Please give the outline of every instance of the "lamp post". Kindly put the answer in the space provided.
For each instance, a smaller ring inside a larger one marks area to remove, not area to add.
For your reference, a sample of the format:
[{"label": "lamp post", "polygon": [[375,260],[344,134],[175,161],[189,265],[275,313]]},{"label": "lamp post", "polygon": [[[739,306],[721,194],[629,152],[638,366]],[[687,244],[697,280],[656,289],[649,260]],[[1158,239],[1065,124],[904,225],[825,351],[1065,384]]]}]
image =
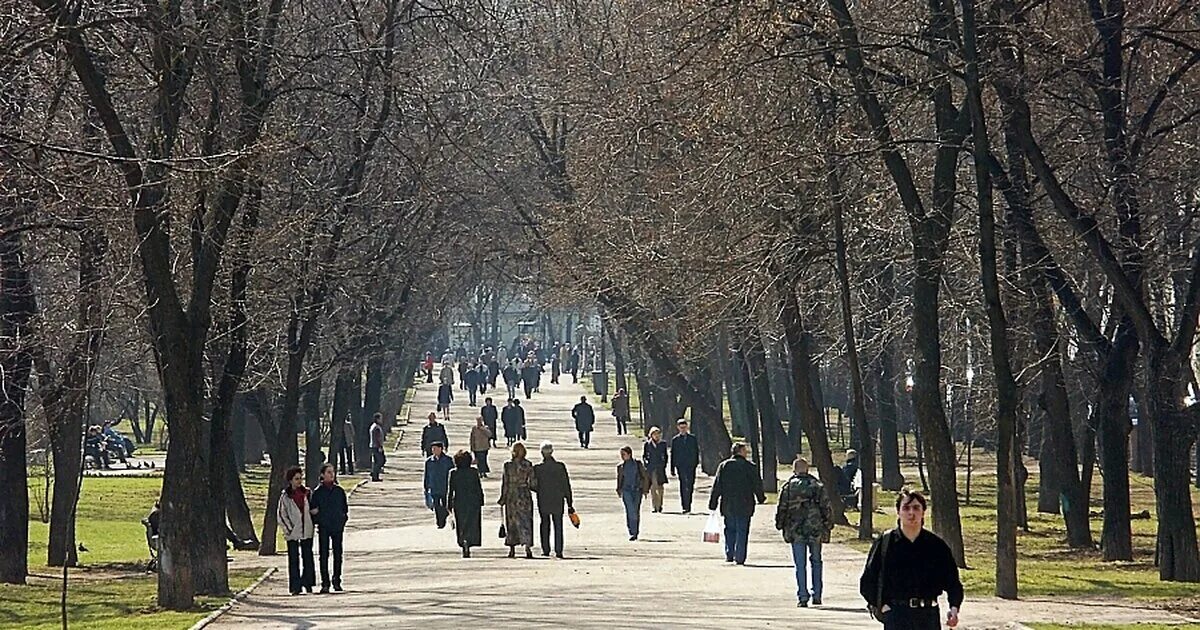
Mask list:
[{"label": "lamp post", "polygon": [[975,429],[972,414],[972,400],[973,390],[972,386],[975,373],[972,367],[969,364],[966,370],[967,390],[967,395],[965,407],[964,419],[967,423],[968,438],[967,453],[967,470],[965,503],[970,506],[971,500],[971,489],[973,466],[972,460],[973,448],[973,442]]}]

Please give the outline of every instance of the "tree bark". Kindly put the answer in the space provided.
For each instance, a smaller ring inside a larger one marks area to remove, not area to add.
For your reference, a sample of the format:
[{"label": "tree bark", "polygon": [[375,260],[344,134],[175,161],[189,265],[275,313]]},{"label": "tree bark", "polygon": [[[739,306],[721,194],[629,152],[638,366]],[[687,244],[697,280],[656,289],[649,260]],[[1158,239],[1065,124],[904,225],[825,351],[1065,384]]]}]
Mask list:
[{"label": "tree bark", "polygon": [[[749,370],[762,438],[762,453],[760,463],[763,483],[765,491],[773,494],[778,491],[778,480],[776,450],[777,426],[779,421],[769,382],[768,368],[760,330],[752,328],[748,334],[745,356]],[[751,436],[751,442],[756,446],[757,439]]]},{"label": "tree bark", "polygon": [[[0,383],[3,398],[0,402],[0,484],[5,490],[0,496],[0,583],[24,584],[27,576],[28,530],[29,511],[26,462],[25,398],[32,369],[32,357],[28,343],[30,322],[36,311],[32,282],[24,258],[21,233],[8,232],[0,240],[0,364],[4,377]],[[0,217],[0,226],[13,225],[17,219],[16,200],[6,194],[4,212],[7,216]]]},{"label": "tree bark", "polygon": [[321,378],[317,377],[303,386],[299,414],[305,428],[305,471],[306,485],[311,488],[316,486],[319,482],[321,467],[328,459],[322,448],[320,401],[321,387]]}]

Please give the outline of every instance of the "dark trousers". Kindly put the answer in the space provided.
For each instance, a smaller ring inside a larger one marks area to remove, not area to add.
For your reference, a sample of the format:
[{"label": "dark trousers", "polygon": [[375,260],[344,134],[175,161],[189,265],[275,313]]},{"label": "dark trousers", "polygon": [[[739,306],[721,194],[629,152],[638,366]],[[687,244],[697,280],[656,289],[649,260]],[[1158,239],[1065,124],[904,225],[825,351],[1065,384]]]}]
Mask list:
[{"label": "dark trousers", "polygon": [[477,386],[472,386],[468,388],[469,402],[469,406],[476,406],[478,389]]},{"label": "dark trousers", "polygon": [[570,372],[573,380],[573,384],[578,382],[578,370],[573,368]]},{"label": "dark trousers", "polygon": [[372,456],[372,474],[371,479],[374,481],[380,481],[380,476],[383,468],[386,462],[386,456],[382,448],[375,448],[371,450]]},{"label": "dark trousers", "polygon": [[750,527],[750,516],[725,516],[725,544],[726,558],[731,559],[738,564],[744,564],[746,560],[748,539]]},{"label": "dark trousers", "polygon": [[305,587],[311,587],[315,585],[315,577],[313,553],[313,540],[311,538],[298,541],[287,540],[289,583],[289,592],[298,593]]},{"label": "dark trousers", "polygon": [[433,381],[432,368],[425,370],[426,378],[426,383],[433,383]]},{"label": "dark trousers", "polygon": [[439,529],[445,527],[447,523],[448,514],[447,499],[447,495],[431,495],[435,513],[436,522]]},{"label": "dark trousers", "polygon": [[490,470],[487,459],[488,453],[487,449],[480,451],[474,451],[475,458],[477,467],[480,474],[488,474]]},{"label": "dark trousers", "polygon": [[622,415],[616,416],[617,434],[619,435],[624,434],[628,434],[628,430],[627,426],[628,418]]},{"label": "dark trousers", "polygon": [[343,475],[355,473],[353,452],[353,444],[348,442],[344,442],[339,450],[335,455],[335,466],[339,471]]},{"label": "dark trousers", "polygon": [[[322,588],[330,587],[331,582],[334,587],[341,587],[343,552],[343,531],[327,531],[320,529],[318,533],[318,544]],[[333,567],[332,582],[329,571],[329,559],[331,546],[333,557]]]},{"label": "dark trousers", "polygon": [[524,384],[524,393],[526,399],[530,399],[533,391],[534,391],[535,385],[531,382],[526,381]]},{"label": "dark trousers", "polygon": [[903,606],[897,606],[884,613],[883,620],[883,630],[940,630],[941,626],[940,609],[936,607],[928,608],[911,608]]},{"label": "dark trousers", "polygon": [[578,431],[580,445],[585,448],[588,448],[590,444],[590,435],[591,431]]},{"label": "dark trousers", "polygon": [[696,475],[695,468],[690,469],[677,469],[677,475],[679,482],[679,486],[681,505],[684,512],[691,512],[692,498],[694,490]]},{"label": "dark trousers", "polygon": [[564,542],[563,537],[564,532],[563,525],[563,513],[552,514],[540,513],[540,537],[542,550],[544,554],[548,554],[551,548],[550,543],[550,539],[551,525],[553,525],[554,535],[554,552],[558,555],[562,555]]}]

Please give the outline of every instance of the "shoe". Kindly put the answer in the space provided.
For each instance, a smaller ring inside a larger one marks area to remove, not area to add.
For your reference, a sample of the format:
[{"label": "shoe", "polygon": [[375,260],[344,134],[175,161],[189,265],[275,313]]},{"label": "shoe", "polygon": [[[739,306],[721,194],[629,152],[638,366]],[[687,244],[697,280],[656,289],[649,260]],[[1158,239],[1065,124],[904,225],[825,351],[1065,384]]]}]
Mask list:
[{"label": "shoe", "polygon": [[745,561],[736,561],[736,564],[739,566],[743,566],[745,565]]},{"label": "shoe", "polygon": [[814,596],[811,601],[814,606],[822,605],[822,602],[820,597],[818,597]]},{"label": "shoe", "polygon": [[542,553],[543,558],[544,557],[548,557],[550,556],[550,552],[548,550],[544,550]]},{"label": "shoe", "polygon": [[469,558],[470,556],[469,548],[463,546],[462,551],[462,557],[465,558]]},{"label": "shoe", "polygon": [[726,563],[733,563],[734,561],[735,560],[731,557],[726,557],[725,560]]},{"label": "shoe", "polygon": [[689,509],[684,509],[682,512],[682,514],[686,515],[690,515],[691,514],[691,510]]},{"label": "shoe", "polygon": [[301,594],[301,592],[299,591],[290,591],[290,595],[293,596],[297,596]]},{"label": "shoe", "polygon": [[328,594],[330,591],[330,587],[328,586],[322,586],[319,592],[322,594]]},{"label": "shoe", "polygon": [[313,593],[313,587],[311,586],[307,586],[304,589],[308,595]]},{"label": "shoe", "polygon": [[343,592],[343,587],[339,584],[334,584],[332,587],[333,591],[338,592]]},{"label": "shoe", "polygon": [[555,554],[555,557],[559,559],[564,559],[564,557],[563,553],[560,552]]},{"label": "shoe", "polygon": [[797,602],[797,607],[802,608],[807,608],[808,606],[808,602],[803,600]]},{"label": "shoe", "polygon": [[515,547],[510,547],[510,552],[509,550],[508,558],[515,558]]},{"label": "shoe", "polygon": [[628,539],[631,541],[635,541],[639,538],[638,537],[637,535],[633,535]]},{"label": "shoe", "polygon": [[527,548],[525,554],[526,559],[533,559],[533,554],[531,549]]}]

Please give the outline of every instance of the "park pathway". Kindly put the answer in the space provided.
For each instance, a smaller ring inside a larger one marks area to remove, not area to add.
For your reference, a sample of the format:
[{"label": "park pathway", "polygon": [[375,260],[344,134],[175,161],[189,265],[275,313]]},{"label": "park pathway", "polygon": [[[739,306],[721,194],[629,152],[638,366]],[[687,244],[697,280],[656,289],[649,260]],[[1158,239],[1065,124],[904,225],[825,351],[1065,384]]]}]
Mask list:
[{"label": "park pathway", "polygon": [[[567,527],[565,559],[543,558],[535,540],[535,560],[511,559],[496,534],[500,520],[498,471],[508,458],[506,448],[491,451],[492,478],[485,480],[484,546],[463,560],[451,529],[438,530],[423,503],[419,433],[426,414],[434,408],[435,386],[421,384],[412,403],[411,423],[389,461],[382,483],[366,483],[353,495],[345,544],[345,593],[292,597],[287,594],[285,559],[280,571],[218,621],[215,627],[278,628],[416,628],[420,627],[521,628],[806,628],[815,630],[880,627],[866,615],[856,589],[863,554],[840,544],[825,548],[825,606],[797,610],[790,549],[773,528],[774,506],[761,506],[754,519],[747,566],[739,567],[724,563],[722,546],[700,542],[706,514],[681,515],[675,484],[667,486],[666,514],[651,514],[648,498],[643,506],[641,540],[628,542],[621,503],[614,491],[619,447],[629,443],[641,454],[636,438],[617,436],[611,414],[597,406],[598,425],[589,450],[579,449],[569,410],[585,391],[567,377],[560,385],[545,384],[532,400],[521,400],[526,409],[531,461],[539,462],[538,443],[552,441],[557,458],[569,467],[582,528]],[[1166,614],[1130,608],[990,600],[967,602],[962,628],[1001,628],[1009,620],[1167,620]],[[452,452],[465,445],[475,411],[467,406],[465,392],[458,393],[448,430]],[[694,508],[705,511],[710,481],[701,474]],[[488,392],[503,400],[504,388]]]}]

